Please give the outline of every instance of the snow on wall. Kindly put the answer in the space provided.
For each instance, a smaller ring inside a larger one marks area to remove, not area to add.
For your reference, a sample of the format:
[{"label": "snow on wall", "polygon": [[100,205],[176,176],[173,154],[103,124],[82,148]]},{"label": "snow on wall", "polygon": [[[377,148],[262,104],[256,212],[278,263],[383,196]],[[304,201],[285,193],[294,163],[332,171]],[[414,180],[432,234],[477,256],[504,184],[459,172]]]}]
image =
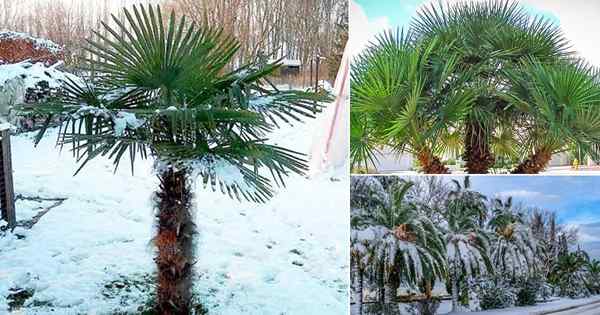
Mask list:
[{"label": "snow on wall", "polygon": [[37,84],[43,81],[47,81],[50,88],[58,88],[62,85],[60,81],[65,81],[69,78],[74,81],[83,83],[80,78],[74,75],[57,69],[62,63],[57,63],[52,66],[48,67],[43,63],[33,63],[26,61],[21,63],[0,65],[0,88],[10,81],[19,78],[23,80],[23,84],[25,88],[35,88]]}]

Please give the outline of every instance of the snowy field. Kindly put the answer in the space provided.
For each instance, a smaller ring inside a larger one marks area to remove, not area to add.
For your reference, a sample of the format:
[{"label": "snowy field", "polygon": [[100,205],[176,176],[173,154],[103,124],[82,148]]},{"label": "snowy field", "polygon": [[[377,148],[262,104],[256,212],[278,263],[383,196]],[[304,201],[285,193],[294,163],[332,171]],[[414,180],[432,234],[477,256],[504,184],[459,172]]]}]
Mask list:
[{"label": "snowy field", "polygon": [[600,314],[600,297],[596,296],[592,297],[579,299],[560,298],[546,303],[540,303],[534,306],[524,307],[515,307],[503,309],[474,312],[464,312],[454,313],[450,312],[451,306],[451,301],[444,301],[440,306],[437,314],[454,315],[540,315],[544,314],[567,315],[595,315]]},{"label": "snowy field", "polygon": [[[540,172],[540,174],[549,175],[579,175],[596,176],[600,175],[600,167],[581,167],[580,169],[576,170],[569,166],[562,166],[558,167],[549,167],[544,171]],[[415,171],[410,171],[400,171],[382,172],[379,174],[386,175],[409,176],[423,175],[423,173]],[[495,172],[490,170],[490,175],[514,175],[508,173],[508,171]],[[462,170],[454,170],[450,172],[455,175],[462,174],[468,174]],[[476,174],[469,174],[472,175],[478,175]]]},{"label": "snowy field", "polygon": [[[0,315],[8,311],[9,295],[25,289],[33,295],[25,300],[22,312],[26,314],[111,314],[121,312],[134,313],[151,299],[153,270],[153,212],[150,197],[157,186],[157,180],[151,172],[152,161],[138,161],[133,177],[126,162],[114,175],[111,161],[101,159],[93,161],[75,178],[76,163],[67,148],[61,153],[53,147],[57,130],[51,130],[35,150],[31,134],[13,136],[12,141],[15,192],[25,197],[66,198],[63,203],[48,211],[31,229],[17,228],[14,234],[0,234]],[[196,222],[199,233],[197,239],[194,289],[196,300],[204,304],[211,314],[348,314],[348,228],[349,178],[345,167],[310,179],[295,175],[287,180],[288,187],[265,205],[233,201],[222,195],[204,190],[201,184],[196,185]],[[277,131],[272,142],[303,152],[309,152],[313,133],[318,122],[311,121]],[[29,220],[53,202],[25,200],[17,203],[17,219]]]}]

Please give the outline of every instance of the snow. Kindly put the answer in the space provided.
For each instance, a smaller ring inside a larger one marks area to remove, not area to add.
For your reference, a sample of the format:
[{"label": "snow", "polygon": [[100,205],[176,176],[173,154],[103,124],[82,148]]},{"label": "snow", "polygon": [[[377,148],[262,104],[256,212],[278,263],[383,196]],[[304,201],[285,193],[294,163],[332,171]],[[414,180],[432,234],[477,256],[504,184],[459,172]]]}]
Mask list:
[{"label": "snow", "polygon": [[189,168],[193,170],[192,178],[207,176],[224,184],[225,186],[230,187],[237,186],[240,190],[252,193],[255,191],[254,186],[249,185],[241,172],[239,167],[224,159],[216,156],[209,155],[197,160],[193,160],[189,162]]},{"label": "snow", "polygon": [[0,65],[0,87],[6,85],[8,82],[16,79],[23,80],[23,84],[24,88],[34,88],[40,81],[47,81],[50,88],[58,88],[62,85],[61,81],[67,81],[67,77],[76,82],[82,82],[81,79],[74,75],[56,69],[62,64],[60,62],[47,68],[42,62],[34,63],[36,64],[26,61],[15,64],[8,64]]},{"label": "snow", "polygon": [[[298,59],[283,58],[282,60],[281,58],[280,64],[282,64],[284,66],[300,67],[301,65],[301,61]],[[273,63],[277,61],[278,60],[272,59],[268,62],[271,63]]]},{"label": "snow", "polygon": [[[152,170],[153,160],[136,161],[134,176],[128,168],[121,168],[115,173],[111,160],[99,158],[89,163],[78,176],[72,176],[77,166],[67,147],[61,154],[54,146],[57,129],[51,129],[36,149],[33,145],[33,134],[12,136],[12,146],[15,190],[17,194],[50,198],[67,198],[62,204],[46,213],[32,229],[16,228],[13,233],[0,234],[0,314],[7,310],[7,296],[12,288],[34,289],[34,295],[26,301],[25,314],[48,314],[52,308],[54,314],[110,314],[120,311],[134,312],[149,299],[148,275],[154,272],[152,239],[154,219],[151,197],[158,184]],[[300,175],[292,175],[286,183],[288,187],[264,205],[232,200],[218,192],[203,189],[201,184],[195,185],[196,223],[199,234],[197,238],[194,290],[201,302],[214,314],[348,314],[349,235],[347,205],[349,201],[347,166],[309,179]],[[311,121],[277,131],[272,142],[303,152],[310,150],[310,137],[316,122]],[[39,210],[39,205],[17,204],[17,219],[34,216]],[[111,284],[115,282],[122,283],[138,281],[142,284],[120,290]]]},{"label": "snow", "polygon": [[118,136],[122,136],[126,128],[128,127],[131,129],[136,129],[140,127],[145,123],[145,119],[138,119],[134,113],[130,113],[121,111],[117,113],[116,117],[113,119],[114,125],[115,134]]},{"label": "snow", "polygon": [[14,130],[16,127],[13,125],[7,122],[2,122],[4,123],[0,123],[0,131],[9,130]]},{"label": "snow", "polygon": [[257,110],[261,110],[265,109],[265,107],[269,106],[275,101],[275,97],[271,96],[259,96],[249,99],[249,107],[252,109]]},{"label": "snow", "polygon": [[99,107],[83,105],[74,113],[70,115],[74,119],[78,119],[86,115],[91,114],[97,117],[102,117],[108,120],[111,116],[111,112],[105,108],[103,107]]},{"label": "snow", "polygon": [[[544,314],[547,312],[555,312],[567,308],[581,306],[581,308],[577,308],[570,311],[555,313],[558,315],[583,314],[596,314],[600,313],[600,300],[600,296],[595,296],[587,298],[577,299],[560,298],[549,302],[539,303],[535,306],[521,307],[513,307],[509,308],[474,312],[450,312],[451,306],[451,301],[443,301],[438,310],[438,314],[457,315],[499,315],[532,314],[530,315]],[[589,313],[581,313],[581,310],[589,310],[589,308],[594,309]],[[595,303],[592,305],[586,306],[591,303]]]}]

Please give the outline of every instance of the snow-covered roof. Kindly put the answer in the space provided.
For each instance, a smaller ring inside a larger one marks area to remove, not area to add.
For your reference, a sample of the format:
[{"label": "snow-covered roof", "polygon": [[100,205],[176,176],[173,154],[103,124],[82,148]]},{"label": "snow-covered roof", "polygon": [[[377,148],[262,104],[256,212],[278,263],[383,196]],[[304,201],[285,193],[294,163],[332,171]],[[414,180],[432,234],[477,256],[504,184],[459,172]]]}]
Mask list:
[{"label": "snow-covered roof", "polygon": [[[301,61],[297,59],[291,59],[285,58],[280,61],[280,63],[284,66],[290,66],[297,67],[301,66]],[[269,61],[272,63],[278,61],[275,59]]]},{"label": "snow-covered roof", "polygon": [[62,63],[58,63],[47,68],[43,63],[39,62],[34,64],[30,62],[20,62],[22,63],[0,65],[0,87],[4,85],[9,81],[15,78],[19,77],[23,80],[25,88],[34,88],[40,81],[47,81],[50,88],[57,88],[61,86],[61,81],[65,81],[69,78],[76,82],[80,82],[81,79],[74,75],[57,69]]},{"label": "snow-covered roof", "polygon": [[25,33],[16,32],[10,31],[0,31],[0,42],[7,40],[23,40],[28,41],[33,43],[35,49],[43,49],[47,50],[52,53],[59,53],[63,51],[63,47],[55,43],[51,40],[33,37]]}]

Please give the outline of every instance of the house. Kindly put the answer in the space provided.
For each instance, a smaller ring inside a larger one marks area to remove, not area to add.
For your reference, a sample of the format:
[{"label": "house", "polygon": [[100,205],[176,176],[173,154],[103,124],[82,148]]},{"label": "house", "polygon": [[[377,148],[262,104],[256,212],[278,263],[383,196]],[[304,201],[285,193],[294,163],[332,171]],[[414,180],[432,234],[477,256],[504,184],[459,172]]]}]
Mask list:
[{"label": "house", "polygon": [[281,65],[280,69],[279,70],[280,75],[285,76],[292,75],[296,75],[300,74],[301,66],[301,61],[297,59],[291,59],[285,58],[280,61]]}]

